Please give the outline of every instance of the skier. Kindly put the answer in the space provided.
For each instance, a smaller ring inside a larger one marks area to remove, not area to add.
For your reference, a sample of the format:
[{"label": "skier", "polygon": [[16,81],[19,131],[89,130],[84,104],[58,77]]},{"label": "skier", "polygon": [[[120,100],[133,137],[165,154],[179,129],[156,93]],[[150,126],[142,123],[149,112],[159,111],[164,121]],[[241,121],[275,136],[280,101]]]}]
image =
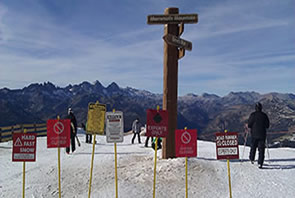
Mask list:
[{"label": "skier", "polygon": [[132,139],[132,144],[134,144],[134,140],[137,134],[138,136],[138,143],[141,144],[140,134],[141,130],[141,124],[138,117],[137,119],[136,117],[136,120],[134,120],[132,126],[132,130],[134,134],[133,138]]},{"label": "skier", "polygon": [[[77,122],[74,114],[71,108],[69,108],[68,111],[68,115],[67,119],[70,119],[71,123],[71,131],[70,135],[71,139],[71,144],[72,152],[76,151],[75,150],[75,137],[77,133]],[[67,154],[71,153],[70,152],[70,147],[67,147],[66,150]]]},{"label": "skier", "polygon": [[265,149],[266,133],[266,129],[269,128],[269,119],[267,115],[263,112],[262,111],[262,107],[261,103],[257,102],[255,106],[255,112],[251,113],[251,114],[248,120],[248,127],[251,128],[251,148],[249,158],[252,164],[254,163],[255,156],[257,147],[258,147],[259,155],[258,160],[259,168],[262,168],[264,160]]}]

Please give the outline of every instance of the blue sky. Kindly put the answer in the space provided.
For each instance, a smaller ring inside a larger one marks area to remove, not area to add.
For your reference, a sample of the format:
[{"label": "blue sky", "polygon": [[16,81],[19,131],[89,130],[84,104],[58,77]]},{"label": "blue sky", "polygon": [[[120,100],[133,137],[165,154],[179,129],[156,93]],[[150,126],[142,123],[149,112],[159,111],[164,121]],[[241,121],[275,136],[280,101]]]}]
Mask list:
[{"label": "blue sky", "polygon": [[132,87],[138,89],[143,89],[156,93],[162,93],[163,87],[163,25],[147,25],[146,19],[149,14],[163,14],[165,7],[178,7],[181,14],[197,13],[200,21],[196,24],[186,24],[182,38],[191,41],[193,45],[193,50],[187,53],[185,57],[179,61],[178,88],[178,95],[184,95],[190,93],[200,94],[205,93],[213,93],[223,96],[232,91],[256,91],[262,93],[274,92],[289,93],[295,93],[295,0],[289,0],[197,0],[65,0],[0,0],[0,88],[7,87],[11,89],[22,88],[32,83],[49,81],[61,87],[86,81],[93,82],[98,79],[105,87],[114,81],[122,87]]}]

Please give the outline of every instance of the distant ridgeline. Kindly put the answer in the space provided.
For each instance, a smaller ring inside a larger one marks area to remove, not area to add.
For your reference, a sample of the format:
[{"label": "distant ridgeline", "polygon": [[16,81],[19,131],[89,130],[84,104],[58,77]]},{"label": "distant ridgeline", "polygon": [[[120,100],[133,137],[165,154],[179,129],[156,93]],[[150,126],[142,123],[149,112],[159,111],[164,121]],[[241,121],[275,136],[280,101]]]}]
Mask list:
[{"label": "distant ridgeline", "polygon": [[[22,89],[12,90],[6,88],[0,89],[0,126],[8,126],[17,124],[38,123],[45,123],[47,119],[56,118],[58,114],[62,118],[66,117],[68,107],[72,108],[77,119],[79,127],[87,118],[87,111],[88,103],[98,101],[107,105],[107,111],[111,111],[114,108],[124,112],[124,122],[125,132],[131,129],[132,122],[137,116],[144,125],[146,121],[146,109],[154,108],[158,105],[162,106],[162,95],[152,93],[147,91],[134,89],[129,87],[125,88],[121,88],[114,82],[105,88],[98,80],[95,83],[83,82],[77,85],[69,85],[63,88],[56,86],[49,82],[41,84],[32,84]],[[261,94],[254,92],[232,92],[223,97],[212,94],[205,94],[201,95],[189,94],[178,98],[178,128],[188,127],[189,128],[198,128],[198,138],[212,140],[214,132],[222,131],[226,129],[240,133],[244,132],[244,126],[251,112],[253,112],[255,102],[261,102],[263,106],[263,110],[268,114],[271,124],[269,132],[285,132],[283,133],[273,133],[270,138],[272,140],[279,138],[288,138],[295,130],[295,94],[283,94],[277,93]]]}]

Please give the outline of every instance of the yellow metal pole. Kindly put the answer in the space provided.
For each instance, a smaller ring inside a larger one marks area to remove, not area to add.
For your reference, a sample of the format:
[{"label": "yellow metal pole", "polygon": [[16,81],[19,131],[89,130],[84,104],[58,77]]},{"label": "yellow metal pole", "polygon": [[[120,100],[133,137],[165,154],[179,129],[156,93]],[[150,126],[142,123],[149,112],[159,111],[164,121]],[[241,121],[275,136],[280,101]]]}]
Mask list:
[{"label": "yellow metal pole", "polygon": [[117,170],[117,147],[116,143],[114,143],[115,157],[115,177],[116,191],[116,198],[118,198],[118,185]]},{"label": "yellow metal pole", "polygon": [[156,169],[157,155],[157,147],[158,137],[156,137],[155,144],[155,154],[154,169],[154,176],[153,191],[153,198],[155,198],[155,191],[156,177]]},{"label": "yellow metal pole", "polygon": [[[58,147],[58,178],[59,192],[59,198],[61,198],[61,176],[60,171],[61,173],[60,158],[60,147]],[[57,119],[60,120],[60,116],[57,116]]]},{"label": "yellow metal pole", "polygon": [[[229,184],[229,188],[230,198],[232,198],[231,182],[230,171],[230,164],[229,160],[227,160],[227,164],[228,174]],[[226,133],[229,131],[225,130],[225,134]]]},{"label": "yellow metal pole", "polygon": [[232,198],[232,193],[231,186],[231,182],[230,171],[230,167],[229,160],[227,160],[228,176],[229,182],[229,186],[230,198]]},{"label": "yellow metal pole", "polygon": [[[115,180],[116,194],[116,198],[118,198],[118,185],[117,170],[117,146],[115,141],[114,145],[115,157]],[[115,113],[115,109],[113,109],[113,113]]]},{"label": "yellow metal pole", "polygon": [[89,189],[88,198],[90,198],[91,190],[92,175],[93,169],[93,164],[94,158],[95,146],[96,134],[94,134],[93,147],[92,156],[91,165],[90,178],[89,185]]},{"label": "yellow metal pole", "polygon": [[23,163],[23,196],[21,197],[25,198],[25,160]]},{"label": "yellow metal pole", "polygon": [[[23,161],[23,196],[21,197],[25,198],[25,161]],[[28,132],[26,131],[28,130],[24,129],[24,133]]]},{"label": "yellow metal pole", "polygon": [[59,185],[58,183],[59,187],[59,198],[61,198],[61,176],[60,171],[61,173],[60,159],[60,147],[58,147],[58,175]]},{"label": "yellow metal pole", "polygon": [[188,166],[188,160],[186,156],[185,160],[186,168],[186,173],[185,177],[186,181],[186,198],[188,198],[188,170],[187,172]]},{"label": "yellow metal pole", "polygon": [[[186,198],[188,198],[188,179],[187,181],[188,174],[188,170],[187,172],[188,166],[188,160],[186,156],[185,158],[185,162],[186,168],[185,173],[186,187]],[[184,129],[186,132],[187,128],[187,127],[185,127]]]}]

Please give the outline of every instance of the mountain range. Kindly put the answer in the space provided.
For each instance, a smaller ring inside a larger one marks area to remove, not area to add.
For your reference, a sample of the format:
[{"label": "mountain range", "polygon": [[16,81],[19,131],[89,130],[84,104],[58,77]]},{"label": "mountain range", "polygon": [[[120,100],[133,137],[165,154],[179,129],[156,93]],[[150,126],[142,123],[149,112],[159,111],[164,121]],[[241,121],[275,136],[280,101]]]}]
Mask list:
[{"label": "mountain range", "polygon": [[[50,82],[32,84],[22,89],[16,89],[12,90],[7,88],[0,89],[0,126],[7,126],[15,124],[34,123],[42,123],[49,119],[56,118],[58,114],[61,118],[66,117],[68,107],[72,108],[79,124],[86,121],[87,117],[88,103],[98,101],[106,105],[109,112],[113,109],[123,111],[124,115],[124,125],[125,131],[130,130],[133,120],[138,116],[143,124],[146,122],[146,109],[156,109],[156,105],[162,105],[162,95],[152,93],[148,91],[135,89],[130,87],[124,88],[119,87],[115,82],[105,87],[97,80],[93,83],[85,82],[75,85],[69,85],[63,88],[56,86]],[[256,102],[261,102],[263,106],[263,111],[267,113],[270,119],[271,126],[269,132],[285,131],[291,133],[295,131],[295,95],[291,93],[287,94],[277,93],[260,94],[256,92],[230,92],[228,95],[221,97],[217,95],[205,93],[201,95],[191,94],[178,97],[178,128],[197,128],[199,138],[204,139],[214,139],[214,133],[226,129],[233,131],[244,132],[244,124],[246,123],[250,113],[254,111],[254,106]],[[286,134],[274,134],[271,138],[272,141]]]}]

